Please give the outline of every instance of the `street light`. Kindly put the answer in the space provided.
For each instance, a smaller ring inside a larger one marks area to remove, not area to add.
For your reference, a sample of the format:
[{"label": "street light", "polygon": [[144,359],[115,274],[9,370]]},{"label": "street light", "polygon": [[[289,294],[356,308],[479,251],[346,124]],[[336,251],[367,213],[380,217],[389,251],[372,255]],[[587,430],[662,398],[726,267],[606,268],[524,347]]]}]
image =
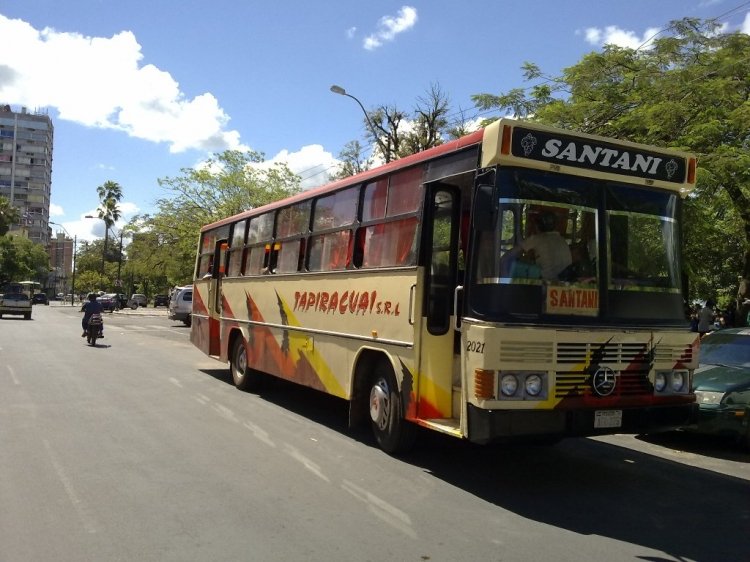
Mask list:
[{"label": "street light", "polygon": [[[73,236],[74,246],[72,273],[71,294],[71,306],[74,306],[75,290],[76,259],[77,255],[77,234]],[[62,224],[51,221],[48,221],[48,224],[53,224],[58,226],[63,229],[63,230],[70,239],[70,236],[67,230]]]},{"label": "street light", "polygon": [[360,100],[356,97],[346,92],[346,91],[343,87],[336,85],[332,85],[329,90],[336,94],[348,97],[356,101],[362,110],[370,130],[374,137],[383,157],[387,162],[389,159],[387,149],[383,144],[377,131],[368,114]]}]

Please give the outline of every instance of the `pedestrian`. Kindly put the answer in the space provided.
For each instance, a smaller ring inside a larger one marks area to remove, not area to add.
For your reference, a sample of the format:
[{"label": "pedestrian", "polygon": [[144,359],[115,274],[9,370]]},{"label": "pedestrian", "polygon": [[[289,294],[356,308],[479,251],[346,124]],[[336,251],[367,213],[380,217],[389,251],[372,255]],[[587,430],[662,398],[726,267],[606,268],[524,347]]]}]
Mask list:
[{"label": "pedestrian", "polygon": [[698,331],[701,338],[710,331],[714,320],[714,309],[713,311],[714,302],[710,299],[708,299],[703,307],[698,313]]}]

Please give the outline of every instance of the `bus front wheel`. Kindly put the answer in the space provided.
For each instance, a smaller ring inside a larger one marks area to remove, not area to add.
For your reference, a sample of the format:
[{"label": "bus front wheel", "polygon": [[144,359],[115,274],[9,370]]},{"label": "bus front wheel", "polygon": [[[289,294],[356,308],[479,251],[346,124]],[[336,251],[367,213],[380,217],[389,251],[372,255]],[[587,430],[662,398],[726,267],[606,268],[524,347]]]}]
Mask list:
[{"label": "bus front wheel", "polygon": [[369,409],[372,428],[378,445],[387,453],[394,454],[407,451],[412,447],[416,436],[416,426],[404,419],[402,402],[392,370],[381,364],[373,375],[369,398]]},{"label": "bus front wheel", "polygon": [[233,381],[235,385],[239,390],[246,391],[253,391],[259,389],[259,381],[260,373],[248,367],[247,355],[245,343],[242,337],[238,337],[235,341],[232,350],[230,365]]}]

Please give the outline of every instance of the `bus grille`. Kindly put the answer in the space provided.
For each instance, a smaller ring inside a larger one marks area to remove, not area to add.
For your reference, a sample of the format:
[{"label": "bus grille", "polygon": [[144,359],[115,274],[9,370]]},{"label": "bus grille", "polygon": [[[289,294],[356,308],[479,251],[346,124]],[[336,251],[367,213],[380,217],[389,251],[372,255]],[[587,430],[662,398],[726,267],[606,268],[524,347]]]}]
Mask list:
[{"label": "bus grille", "polygon": [[[593,392],[589,381],[590,377],[589,373],[558,371],[556,375],[555,398],[596,396]],[[629,396],[652,395],[653,390],[648,378],[648,370],[644,371],[615,371],[618,378],[616,390],[612,396]]]},{"label": "bus grille", "polygon": [[598,344],[587,342],[560,342],[557,346],[557,363],[560,368],[556,373],[556,386],[555,394],[557,398],[595,396],[591,388],[590,373],[565,369],[565,365],[606,365],[613,369],[618,378],[615,396],[630,396],[649,395],[653,392],[648,376],[651,365],[649,354],[649,345],[645,343],[611,343]]},{"label": "bus grille", "polygon": [[670,346],[658,344],[654,347],[654,360],[659,363],[663,362],[672,365],[679,363],[691,363],[693,360],[693,348],[691,345],[681,346]]},{"label": "bus grille", "polygon": [[648,345],[641,343],[614,343],[596,344],[583,342],[579,343],[568,343],[560,342],[557,346],[557,364],[584,364],[594,360],[598,363],[604,363],[608,364],[617,363],[632,365],[641,364],[647,367],[649,363],[648,350]]}]

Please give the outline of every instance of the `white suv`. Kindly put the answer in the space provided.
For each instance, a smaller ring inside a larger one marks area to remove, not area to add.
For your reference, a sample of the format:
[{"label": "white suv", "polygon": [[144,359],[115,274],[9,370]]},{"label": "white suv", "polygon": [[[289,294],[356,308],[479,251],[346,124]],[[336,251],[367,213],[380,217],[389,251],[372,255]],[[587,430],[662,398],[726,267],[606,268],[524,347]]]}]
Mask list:
[{"label": "white suv", "polygon": [[193,286],[186,286],[184,287],[176,287],[171,296],[168,309],[168,315],[169,319],[174,320],[181,321],[187,326],[191,326],[192,297]]}]

